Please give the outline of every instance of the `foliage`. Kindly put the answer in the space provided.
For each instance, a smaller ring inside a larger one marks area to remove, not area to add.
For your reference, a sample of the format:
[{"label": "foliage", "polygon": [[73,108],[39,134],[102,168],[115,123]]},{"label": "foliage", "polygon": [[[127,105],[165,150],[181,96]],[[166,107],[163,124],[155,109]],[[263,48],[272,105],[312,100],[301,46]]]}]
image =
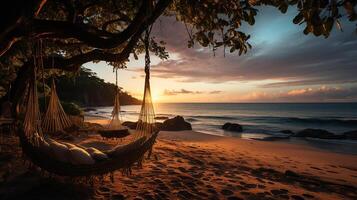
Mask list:
[{"label": "foliage", "polygon": [[[284,13],[290,8],[296,10],[296,17],[292,19],[293,23],[305,26],[304,33],[327,37],[335,26],[342,31],[341,18],[346,17],[352,22],[357,20],[355,9],[357,0],[65,0],[61,1],[49,0],[17,0],[11,0],[8,6],[3,6],[1,11],[2,21],[0,25],[0,66],[2,74],[5,68],[11,68],[5,73],[10,73],[0,84],[0,91],[9,88],[9,82],[13,82],[14,90],[10,95],[12,99],[18,99],[30,77],[29,72],[31,68],[38,67],[38,63],[34,62],[33,56],[41,57],[46,69],[54,68],[69,71],[78,71],[84,63],[104,61],[113,66],[119,68],[125,67],[130,54],[134,54],[135,58],[143,52],[143,33],[162,15],[171,16],[185,24],[189,36],[188,47],[192,47],[196,44],[216,50],[220,47],[228,48],[231,53],[236,52],[240,55],[247,52],[251,47],[249,43],[250,36],[240,30],[243,23],[254,25],[257,12],[264,6],[272,6]],[[166,59],[168,55],[165,49],[165,42],[157,40],[151,36],[150,43],[150,50],[161,58]]]},{"label": "foliage", "polygon": [[65,102],[61,102],[61,104],[63,108],[66,113],[66,114],[71,115],[77,116],[82,115],[83,115],[83,112],[81,108],[76,104],[71,102],[72,103]]},{"label": "foliage", "polygon": [[[104,80],[97,77],[96,74],[89,69],[81,67],[79,74],[70,74],[57,78],[56,86],[59,97],[62,101],[69,102],[74,102],[82,106],[112,106],[115,94],[116,88],[114,84],[104,82]],[[122,105],[129,104],[140,104],[140,101],[134,98],[125,92],[120,89],[120,101]]]}]

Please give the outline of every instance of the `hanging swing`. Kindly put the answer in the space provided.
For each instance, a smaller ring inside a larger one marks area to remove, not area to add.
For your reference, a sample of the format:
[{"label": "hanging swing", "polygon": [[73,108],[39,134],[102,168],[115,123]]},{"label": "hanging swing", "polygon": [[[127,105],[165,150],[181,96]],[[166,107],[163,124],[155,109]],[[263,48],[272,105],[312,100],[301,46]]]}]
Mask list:
[{"label": "hanging swing", "polygon": [[69,127],[72,126],[72,123],[67,115],[63,109],[57,94],[56,89],[55,83],[54,79],[52,79],[51,84],[51,90],[50,97],[47,108],[42,124],[43,131],[48,134],[54,134],[64,130]]},{"label": "hanging swing", "polygon": [[98,131],[99,134],[104,138],[122,138],[127,136],[130,135],[128,128],[122,125],[121,122],[121,116],[120,101],[119,96],[120,98],[120,91],[118,85],[118,78],[117,69],[115,70],[116,74],[116,88],[114,102],[113,108],[110,121],[109,122],[105,129],[99,130]]},{"label": "hanging swing", "polygon": [[[131,167],[135,164],[141,164],[146,153],[150,155],[159,131],[154,128],[154,112],[151,97],[149,78],[150,62],[148,47],[149,32],[147,29],[145,37],[146,56],[145,69],[146,74],[143,101],[139,121],[135,135],[129,143],[125,145],[116,146],[112,150],[104,152],[96,150],[97,154],[90,154],[90,158],[93,162],[81,163],[77,163],[64,159],[60,159],[56,153],[61,153],[65,156],[72,155],[73,148],[79,151],[89,152],[88,148],[82,149],[74,144],[62,143],[50,139],[46,139],[42,136],[40,112],[39,111],[36,81],[36,68],[34,69],[33,78],[28,85],[29,91],[26,99],[27,101],[24,125],[19,132],[20,143],[24,154],[36,165],[42,169],[57,175],[75,177],[91,177],[109,174],[112,176],[117,169],[127,173],[131,173]],[[99,153],[101,159],[97,159]],[[70,160],[73,157],[69,156]]]}]

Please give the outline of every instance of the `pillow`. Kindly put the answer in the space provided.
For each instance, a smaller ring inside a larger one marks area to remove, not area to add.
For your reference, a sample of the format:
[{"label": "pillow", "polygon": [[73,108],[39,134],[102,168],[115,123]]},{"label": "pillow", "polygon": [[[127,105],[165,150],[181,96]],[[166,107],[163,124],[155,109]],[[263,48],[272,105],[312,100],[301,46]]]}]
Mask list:
[{"label": "pillow", "polygon": [[83,149],[78,147],[74,147],[69,149],[69,159],[72,164],[77,165],[87,165],[94,164],[95,162],[89,153]]},{"label": "pillow", "polygon": [[93,158],[98,161],[102,161],[108,159],[108,156],[104,153],[97,149],[92,147],[87,148],[86,150],[91,156]]},{"label": "pillow", "polygon": [[68,149],[74,148],[78,146],[75,145],[70,143],[64,142],[60,142],[65,145],[66,145]]},{"label": "pillow", "polygon": [[50,139],[48,143],[49,143],[50,147],[54,157],[60,161],[63,162],[67,162],[69,161],[68,157],[69,151],[67,147],[65,145]]},{"label": "pillow", "polygon": [[38,133],[36,132],[35,131],[34,135],[36,138],[38,142],[38,146],[40,150],[46,153],[50,154],[51,150],[49,143],[44,140],[44,138],[40,137]]},{"label": "pillow", "polygon": [[109,152],[107,153],[111,156],[117,156],[121,154],[125,154],[136,149],[137,148],[143,143],[145,142],[146,138],[144,135],[143,137],[142,137],[138,139],[137,140],[125,145],[119,145],[115,147]]}]

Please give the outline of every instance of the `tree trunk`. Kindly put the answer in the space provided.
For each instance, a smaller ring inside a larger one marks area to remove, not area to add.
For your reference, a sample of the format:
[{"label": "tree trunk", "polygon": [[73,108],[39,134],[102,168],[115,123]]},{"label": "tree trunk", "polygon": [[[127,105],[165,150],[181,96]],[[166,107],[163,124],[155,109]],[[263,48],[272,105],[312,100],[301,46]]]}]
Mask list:
[{"label": "tree trunk", "polygon": [[17,78],[13,81],[11,85],[11,89],[6,95],[1,98],[0,103],[4,102],[9,99],[12,104],[12,114],[15,118],[17,115],[17,106],[20,102],[20,101],[24,94],[27,86],[30,80],[33,76],[33,64],[32,62],[28,62],[20,68],[17,74]]}]

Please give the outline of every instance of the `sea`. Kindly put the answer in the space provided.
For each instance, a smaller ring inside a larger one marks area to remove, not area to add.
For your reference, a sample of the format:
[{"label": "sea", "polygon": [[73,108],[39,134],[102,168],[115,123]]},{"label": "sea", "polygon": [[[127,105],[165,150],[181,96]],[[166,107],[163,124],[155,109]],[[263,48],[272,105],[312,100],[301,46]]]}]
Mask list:
[{"label": "sea", "polygon": [[[307,128],[322,129],[338,134],[348,131],[357,130],[357,103],[160,103],[154,105],[155,111],[157,117],[167,117],[171,118],[179,115],[185,118],[185,120],[191,123],[193,130],[204,133],[225,136],[243,138],[243,139],[268,140],[274,137],[274,141],[300,143],[313,146],[320,149],[344,153],[357,154],[357,141],[349,140],[330,140],[307,138],[302,139],[298,138],[283,139],[288,135],[279,132],[283,130],[289,130],[296,132]],[[140,110],[140,105],[129,105],[121,107],[121,115],[122,121],[137,121]],[[86,114],[107,118],[111,116],[112,107],[96,107]],[[239,133],[223,130],[222,125],[227,122],[237,123],[243,126],[243,132]],[[161,123],[162,120],[155,120]]]}]

